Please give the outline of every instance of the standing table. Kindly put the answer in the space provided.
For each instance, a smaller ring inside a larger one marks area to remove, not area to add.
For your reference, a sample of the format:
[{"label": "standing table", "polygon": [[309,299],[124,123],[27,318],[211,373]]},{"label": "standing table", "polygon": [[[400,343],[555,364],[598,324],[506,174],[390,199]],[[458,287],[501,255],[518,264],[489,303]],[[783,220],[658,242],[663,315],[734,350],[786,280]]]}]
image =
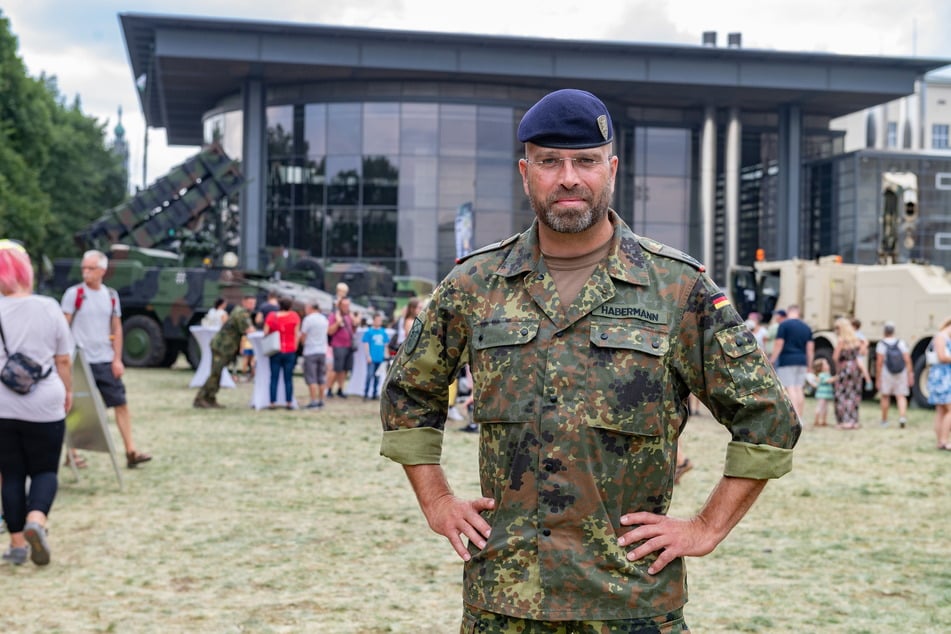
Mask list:
[{"label": "standing table", "polygon": [[[212,362],[212,353],[210,349],[210,341],[220,328],[211,328],[198,325],[194,325],[189,328],[199,345],[200,351],[200,361],[195,373],[189,384],[189,387],[202,387],[210,374]],[[230,388],[234,388],[235,384],[227,368],[224,368],[221,375],[220,382],[220,387]]]}]

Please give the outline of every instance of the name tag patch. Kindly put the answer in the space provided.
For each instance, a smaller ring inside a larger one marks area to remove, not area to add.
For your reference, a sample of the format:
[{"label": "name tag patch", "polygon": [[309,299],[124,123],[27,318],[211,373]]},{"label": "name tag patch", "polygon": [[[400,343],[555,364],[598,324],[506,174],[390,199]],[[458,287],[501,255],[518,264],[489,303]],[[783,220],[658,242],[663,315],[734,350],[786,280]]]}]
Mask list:
[{"label": "name tag patch", "polygon": [[634,305],[614,304],[609,303],[601,305],[597,310],[596,314],[603,317],[623,319],[637,319],[648,322],[661,324],[668,323],[669,319],[669,312],[662,310],[653,310]]}]

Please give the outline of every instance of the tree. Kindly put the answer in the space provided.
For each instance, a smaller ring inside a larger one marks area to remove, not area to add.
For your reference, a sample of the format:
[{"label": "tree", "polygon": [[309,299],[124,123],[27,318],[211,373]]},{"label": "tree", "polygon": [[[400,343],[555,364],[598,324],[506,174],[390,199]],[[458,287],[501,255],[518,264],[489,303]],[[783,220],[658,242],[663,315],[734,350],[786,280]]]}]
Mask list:
[{"label": "tree", "polygon": [[8,20],[0,14],[0,232],[4,237],[21,239],[29,248],[41,244],[45,236],[45,228],[49,223],[49,200],[39,181],[38,167],[45,163],[52,129],[49,100],[41,85],[28,77],[21,59],[17,55],[17,40],[10,31]]},{"label": "tree", "polygon": [[72,234],[125,199],[127,175],[120,159],[105,144],[105,125],[82,113],[78,97],[69,107],[59,92],[55,77],[30,78],[17,52],[19,43],[11,30],[9,21],[0,11],[0,236],[22,240],[34,257],[70,257],[78,255]]}]

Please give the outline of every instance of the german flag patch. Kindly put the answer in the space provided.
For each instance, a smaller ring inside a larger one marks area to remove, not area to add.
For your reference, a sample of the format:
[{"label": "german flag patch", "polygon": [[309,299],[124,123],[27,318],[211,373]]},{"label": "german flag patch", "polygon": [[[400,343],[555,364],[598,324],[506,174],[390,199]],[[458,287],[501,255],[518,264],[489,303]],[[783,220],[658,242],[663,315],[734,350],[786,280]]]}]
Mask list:
[{"label": "german flag patch", "polygon": [[711,297],[712,304],[715,309],[720,309],[730,305],[730,301],[723,292],[718,292]]}]

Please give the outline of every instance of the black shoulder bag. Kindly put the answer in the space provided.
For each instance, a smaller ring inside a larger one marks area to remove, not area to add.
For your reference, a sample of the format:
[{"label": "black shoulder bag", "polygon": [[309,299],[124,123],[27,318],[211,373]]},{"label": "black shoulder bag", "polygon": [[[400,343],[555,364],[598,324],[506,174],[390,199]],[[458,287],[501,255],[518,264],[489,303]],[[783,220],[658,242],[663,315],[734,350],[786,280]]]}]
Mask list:
[{"label": "black shoulder bag", "polygon": [[0,381],[10,389],[20,394],[28,394],[34,390],[39,381],[49,376],[52,370],[52,366],[44,372],[42,366],[32,358],[19,352],[11,354],[7,348],[1,322],[0,325],[0,340],[2,340],[4,350],[7,355],[7,360],[0,372]]}]

